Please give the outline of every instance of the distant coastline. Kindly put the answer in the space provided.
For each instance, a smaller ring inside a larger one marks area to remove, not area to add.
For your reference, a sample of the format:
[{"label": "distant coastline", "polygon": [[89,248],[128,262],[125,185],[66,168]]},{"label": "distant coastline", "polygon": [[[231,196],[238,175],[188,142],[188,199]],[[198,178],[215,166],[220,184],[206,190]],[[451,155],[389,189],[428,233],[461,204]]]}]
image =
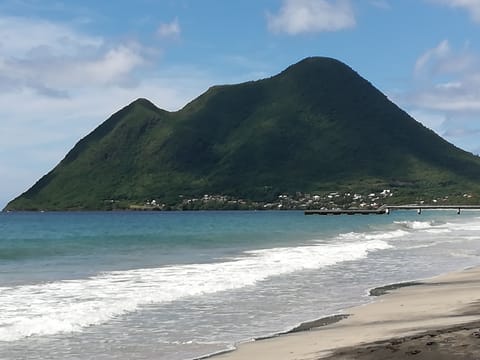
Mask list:
[{"label": "distant coastline", "polygon": [[384,206],[406,206],[410,205],[415,207],[422,206],[474,206],[480,204],[480,200],[477,195],[469,193],[446,194],[434,197],[407,196],[392,189],[384,189],[379,191],[358,192],[348,191],[302,193],[302,192],[280,194],[269,201],[262,200],[255,201],[224,195],[206,194],[199,197],[193,197],[179,196],[179,202],[166,202],[152,198],[144,201],[120,200],[111,199],[102,201],[102,206],[96,207],[68,207],[22,208],[9,203],[2,211],[184,211],[207,210],[329,210],[337,209],[368,210],[378,209]]}]

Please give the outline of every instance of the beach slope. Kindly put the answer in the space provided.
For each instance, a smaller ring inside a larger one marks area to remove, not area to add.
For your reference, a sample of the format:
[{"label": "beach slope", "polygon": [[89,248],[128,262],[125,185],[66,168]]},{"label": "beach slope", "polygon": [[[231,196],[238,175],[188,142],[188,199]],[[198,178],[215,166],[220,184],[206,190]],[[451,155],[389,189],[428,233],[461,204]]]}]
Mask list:
[{"label": "beach slope", "polygon": [[448,274],[423,281],[421,284],[393,289],[367,305],[351,308],[345,312],[351,315],[338,322],[310,330],[243,344],[235,351],[214,357],[215,359],[232,360],[260,359],[265,360],[310,360],[322,358],[339,359],[400,359],[413,357],[417,359],[477,359],[480,353],[480,268],[473,268],[462,271]]}]

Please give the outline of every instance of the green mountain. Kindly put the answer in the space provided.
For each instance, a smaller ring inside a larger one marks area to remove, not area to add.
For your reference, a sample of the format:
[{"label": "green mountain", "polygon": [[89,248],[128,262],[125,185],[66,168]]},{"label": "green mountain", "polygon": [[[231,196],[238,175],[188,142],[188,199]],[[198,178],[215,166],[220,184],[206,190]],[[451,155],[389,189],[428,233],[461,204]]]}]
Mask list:
[{"label": "green mountain", "polygon": [[119,204],[140,204],[151,198],[169,204],[176,204],[182,199],[211,194],[227,195],[254,201],[269,201],[282,193],[348,190],[367,191],[389,187],[408,199],[427,194],[435,196],[450,192],[479,191],[480,159],[452,145],[416,121],[345,64],[330,58],[306,58],[271,78],[234,85],[214,86],[176,113],[161,110],[145,99],[137,100],[113,115],[87,136],[78,142],[60,163],[32,187],[7,205],[6,210],[37,209],[104,209],[109,207],[113,200]]}]

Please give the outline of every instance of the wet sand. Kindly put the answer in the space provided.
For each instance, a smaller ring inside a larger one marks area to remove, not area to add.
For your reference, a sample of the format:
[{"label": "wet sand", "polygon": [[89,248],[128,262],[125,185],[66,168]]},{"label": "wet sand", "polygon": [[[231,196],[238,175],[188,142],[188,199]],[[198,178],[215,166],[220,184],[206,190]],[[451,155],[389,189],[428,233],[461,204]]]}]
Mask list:
[{"label": "wet sand", "polygon": [[372,295],[380,295],[374,302],[346,310],[347,317],[338,317],[336,322],[302,331],[276,337],[243,344],[235,351],[214,357],[220,360],[248,360],[252,359],[273,360],[314,360],[322,358],[337,359],[480,359],[480,267],[431,278],[420,283],[409,283],[393,285],[374,290]]}]

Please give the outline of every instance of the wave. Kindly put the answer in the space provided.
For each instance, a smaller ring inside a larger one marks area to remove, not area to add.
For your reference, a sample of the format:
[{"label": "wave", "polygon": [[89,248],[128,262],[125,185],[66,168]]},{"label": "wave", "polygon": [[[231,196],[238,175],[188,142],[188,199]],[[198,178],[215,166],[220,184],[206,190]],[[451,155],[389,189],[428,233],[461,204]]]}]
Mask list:
[{"label": "wave", "polygon": [[435,234],[439,234],[450,233],[451,231],[450,229],[442,228],[438,229],[426,229],[425,231],[426,233]]},{"label": "wave", "polygon": [[0,287],[0,341],[13,341],[30,336],[82,331],[85,327],[101,324],[121,315],[138,310],[141,306],[174,301],[178,299],[253,286],[259,282],[270,277],[308,269],[316,269],[347,261],[352,261],[367,257],[369,252],[392,248],[389,244],[381,240],[375,240],[337,244],[324,244],[296,247],[288,247],[249,251],[234,260],[215,263],[182,265],[108,272],[84,279],[57,281],[50,283],[9,287]]},{"label": "wave", "polygon": [[351,232],[339,235],[338,237],[343,240],[385,240],[399,238],[409,234],[407,231],[399,229],[396,230],[383,232],[373,233],[363,233]]},{"label": "wave", "polygon": [[394,223],[404,228],[409,229],[416,230],[420,230],[432,228],[436,224],[432,221],[395,221]]},{"label": "wave", "polygon": [[447,223],[447,226],[453,230],[468,231],[475,231],[475,232],[480,230],[480,224],[477,220],[476,222],[462,223]]}]

